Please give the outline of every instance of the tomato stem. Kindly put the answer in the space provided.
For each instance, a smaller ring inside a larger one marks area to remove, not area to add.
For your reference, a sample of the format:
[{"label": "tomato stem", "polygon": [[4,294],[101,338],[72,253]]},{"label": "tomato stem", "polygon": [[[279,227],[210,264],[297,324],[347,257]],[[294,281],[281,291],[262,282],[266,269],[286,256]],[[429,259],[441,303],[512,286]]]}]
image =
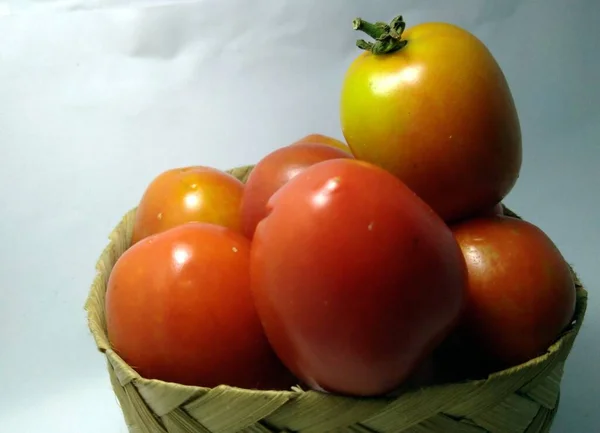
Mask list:
[{"label": "tomato stem", "polygon": [[406,40],[401,39],[404,30],[406,25],[401,15],[391,20],[390,24],[380,22],[370,23],[359,18],[353,19],[353,29],[363,32],[375,39],[375,42],[368,42],[362,39],[357,40],[356,44],[358,48],[369,51],[376,55],[393,53],[401,49],[407,44]]}]

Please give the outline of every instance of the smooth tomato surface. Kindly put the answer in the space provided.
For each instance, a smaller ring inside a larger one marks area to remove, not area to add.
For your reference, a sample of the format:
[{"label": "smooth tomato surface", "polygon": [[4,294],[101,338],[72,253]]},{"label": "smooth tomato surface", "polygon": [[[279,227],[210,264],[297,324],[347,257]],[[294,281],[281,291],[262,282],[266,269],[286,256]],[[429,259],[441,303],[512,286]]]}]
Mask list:
[{"label": "smooth tomato surface", "polygon": [[[482,210],[471,216],[463,219],[462,221],[475,218],[487,217],[500,216],[504,216],[504,205],[501,203],[497,203],[496,205]],[[452,224],[456,224],[460,221],[456,221]]]},{"label": "smooth tomato surface", "polygon": [[501,201],[513,187],[519,175],[522,157],[520,124],[512,96],[502,71],[485,45],[469,32],[450,24],[442,23],[424,23],[407,28],[402,37],[408,44],[395,53],[374,55],[367,50],[357,57],[348,69],[342,86],[340,114],[343,134],[354,156],[387,169],[402,180],[447,221],[466,218]]},{"label": "smooth tomato surface", "polygon": [[576,297],[574,282],[568,265],[555,245],[543,231],[531,223],[511,217],[489,217],[469,220],[455,225],[452,229],[465,257],[469,276],[467,309],[465,316],[465,330],[477,344],[506,365],[520,364],[545,352],[571,320],[574,312]]},{"label": "smooth tomato surface", "polygon": [[307,135],[293,143],[291,145],[304,144],[320,144],[334,147],[344,151],[351,154],[350,148],[343,142],[339,140],[329,136],[321,134],[315,133]]},{"label": "smooth tomato surface", "polygon": [[221,384],[249,388],[288,388],[294,381],[272,351],[265,336],[254,307],[250,290],[249,271],[249,241],[241,235],[227,228],[210,224],[192,222],[144,239],[131,247],[119,258],[112,271],[107,285],[106,302],[106,315],[108,336],[114,350],[143,377],[199,386],[213,387]]},{"label": "smooth tomato surface", "polygon": [[348,152],[328,145],[309,143],[301,143],[277,149],[260,160],[253,169],[247,179],[241,205],[241,213],[243,232],[248,238],[252,238],[257,224],[266,214],[266,206],[269,199],[280,187],[302,171],[316,163],[331,159],[342,158],[353,158]]},{"label": "smooth tomato surface", "polygon": [[501,203],[497,203],[496,205],[483,211],[477,215],[481,217],[486,216],[503,216],[504,214],[504,205]]},{"label": "smooth tomato surface", "polygon": [[462,255],[449,229],[440,218],[397,178],[376,166],[352,159],[338,159],[318,163],[298,174],[269,199],[270,214],[257,225],[251,249],[251,270],[252,288],[258,312],[270,342],[285,365],[312,388],[350,395],[379,395],[393,390],[409,377],[456,323],[463,306],[466,272]]},{"label": "smooth tomato surface", "polygon": [[144,193],[138,207],[136,214],[132,239],[133,244],[148,236],[191,221],[211,223],[226,227],[236,231],[241,231],[240,205],[244,188],[243,183],[227,173],[213,168],[201,166],[194,166],[168,170],[162,173],[151,182]]}]

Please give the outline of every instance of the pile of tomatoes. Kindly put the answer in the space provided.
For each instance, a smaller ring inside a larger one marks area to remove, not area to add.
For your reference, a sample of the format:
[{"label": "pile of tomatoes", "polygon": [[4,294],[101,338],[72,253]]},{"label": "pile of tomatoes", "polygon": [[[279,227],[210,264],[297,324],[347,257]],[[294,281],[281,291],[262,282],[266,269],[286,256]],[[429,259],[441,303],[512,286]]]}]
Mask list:
[{"label": "pile of tomatoes", "polygon": [[575,306],[575,288],[570,269],[558,249],[543,231],[526,221],[506,215],[501,203],[516,183],[521,167],[521,136],[517,113],[503,72],[482,42],[463,29],[444,23],[425,23],[406,29],[401,16],[386,24],[354,20],[354,27],[373,37],[375,42],[358,41],[364,52],[351,64],[341,86],[341,127],[345,142],[320,134],[312,134],[275,150],[258,162],[244,183],[224,171],[200,165],[164,171],[149,184],[137,207],[131,245],[115,264],[106,287],[106,319],[109,339],[115,351],[144,377],[204,387],[223,385],[257,389],[288,389],[295,384],[319,391],[356,396],[387,395],[419,377],[422,384],[464,378],[519,364],[544,353],[571,321]]}]

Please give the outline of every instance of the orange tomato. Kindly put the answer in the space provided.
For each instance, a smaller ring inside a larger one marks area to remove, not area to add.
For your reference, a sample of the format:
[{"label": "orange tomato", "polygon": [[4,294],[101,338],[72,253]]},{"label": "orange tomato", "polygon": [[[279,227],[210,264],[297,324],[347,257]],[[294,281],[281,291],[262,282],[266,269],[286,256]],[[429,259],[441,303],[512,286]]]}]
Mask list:
[{"label": "orange tomato", "polygon": [[155,178],[146,189],[137,209],[132,236],[132,244],[148,236],[188,222],[202,222],[211,223],[230,228],[235,231],[241,232],[240,206],[244,189],[244,184],[234,177],[222,171],[213,168],[201,166],[193,166],[167,170]]},{"label": "orange tomato", "polygon": [[477,217],[494,216],[503,216],[504,214],[504,205],[501,203],[497,203],[496,205],[480,212],[476,215]]},{"label": "orange tomato", "polygon": [[320,144],[330,146],[342,150],[346,152],[351,153],[349,147],[343,142],[339,140],[332,137],[321,134],[315,133],[314,134],[310,134],[296,141],[291,145],[304,144]]},{"label": "orange tomato", "polygon": [[347,71],[341,91],[340,114],[343,135],[355,157],[385,168],[403,181],[447,221],[466,218],[501,201],[513,187],[519,175],[522,159],[521,131],[518,116],[509,87],[501,69],[486,46],[468,31],[447,23],[424,23],[404,30],[405,22],[398,16],[389,25],[369,23],[356,19],[354,28],[381,39],[372,44],[359,40],[358,45],[366,50],[354,60]]},{"label": "orange tomato", "polygon": [[292,375],[284,368],[272,350],[265,336],[255,309],[250,289],[249,266],[250,241],[242,235],[227,228],[211,224],[191,222],[146,238],[130,248],[119,258],[110,275],[106,295],[106,318],[108,335],[112,348],[143,377],[190,385],[212,387],[223,384],[247,388],[268,389],[287,389],[296,382]]}]

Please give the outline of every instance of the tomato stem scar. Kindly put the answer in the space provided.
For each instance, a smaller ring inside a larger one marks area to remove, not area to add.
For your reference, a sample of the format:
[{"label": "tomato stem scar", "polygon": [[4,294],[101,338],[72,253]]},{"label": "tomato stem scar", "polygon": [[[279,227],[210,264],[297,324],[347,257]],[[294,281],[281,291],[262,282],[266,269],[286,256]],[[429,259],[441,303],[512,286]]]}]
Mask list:
[{"label": "tomato stem scar", "polygon": [[405,30],[406,25],[401,14],[392,19],[390,24],[380,22],[370,23],[359,18],[353,19],[353,29],[363,32],[375,39],[375,42],[368,42],[362,39],[357,40],[356,44],[358,48],[368,51],[376,55],[385,54],[389,54],[400,50],[407,44],[406,40],[401,39],[403,31]]}]

